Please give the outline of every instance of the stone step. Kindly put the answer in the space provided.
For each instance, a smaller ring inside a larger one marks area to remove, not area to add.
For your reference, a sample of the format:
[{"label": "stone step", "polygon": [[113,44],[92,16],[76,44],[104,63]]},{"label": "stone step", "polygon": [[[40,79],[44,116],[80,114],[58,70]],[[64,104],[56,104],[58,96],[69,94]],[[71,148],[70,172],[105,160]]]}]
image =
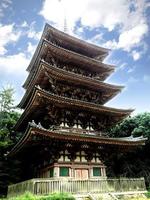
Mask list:
[{"label": "stone step", "polygon": [[146,200],[147,199],[145,195],[145,193],[148,191],[131,191],[127,192],[120,192],[104,193],[94,193],[80,194],[72,195],[74,196],[76,200],[119,200],[122,198],[119,198],[123,196],[123,199],[129,200],[127,199],[133,197],[139,197],[137,198],[141,197]]}]

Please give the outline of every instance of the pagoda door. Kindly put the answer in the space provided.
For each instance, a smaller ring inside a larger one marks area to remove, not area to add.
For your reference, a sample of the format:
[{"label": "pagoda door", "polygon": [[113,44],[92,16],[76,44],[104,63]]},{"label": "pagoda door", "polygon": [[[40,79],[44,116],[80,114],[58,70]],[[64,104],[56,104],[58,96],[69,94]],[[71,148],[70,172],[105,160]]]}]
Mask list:
[{"label": "pagoda door", "polygon": [[78,179],[88,179],[88,169],[75,169],[75,178]]}]

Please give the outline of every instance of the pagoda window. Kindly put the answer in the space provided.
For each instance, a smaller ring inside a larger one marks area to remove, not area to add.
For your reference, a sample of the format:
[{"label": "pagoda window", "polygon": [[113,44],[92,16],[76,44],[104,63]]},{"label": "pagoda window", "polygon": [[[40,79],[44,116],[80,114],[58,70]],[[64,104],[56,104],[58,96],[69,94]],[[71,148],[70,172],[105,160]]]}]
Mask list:
[{"label": "pagoda window", "polygon": [[68,176],[69,176],[69,167],[61,167],[59,168],[60,172],[59,170],[59,175],[64,177],[65,175],[65,177]]},{"label": "pagoda window", "polygon": [[54,175],[54,169],[52,168],[50,168],[49,173],[49,177],[53,177]]},{"label": "pagoda window", "polygon": [[93,176],[101,176],[101,168],[97,167],[93,167]]}]

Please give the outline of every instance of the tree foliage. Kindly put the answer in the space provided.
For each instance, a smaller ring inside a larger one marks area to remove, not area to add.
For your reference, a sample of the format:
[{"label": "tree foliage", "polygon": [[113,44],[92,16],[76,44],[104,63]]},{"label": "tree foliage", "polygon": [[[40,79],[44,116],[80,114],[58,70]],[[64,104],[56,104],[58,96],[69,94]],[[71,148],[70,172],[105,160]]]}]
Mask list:
[{"label": "tree foliage", "polygon": [[134,137],[142,136],[147,137],[146,145],[141,147],[136,148],[130,152],[126,153],[121,153],[112,156],[111,160],[109,160],[109,163],[111,167],[109,169],[110,176],[117,176],[138,177],[145,177],[146,183],[149,188],[150,184],[150,158],[149,154],[150,150],[150,113],[145,113],[130,117],[129,117],[114,127],[109,131],[109,135],[112,137],[124,137],[132,135]]},{"label": "tree foliage", "polygon": [[9,183],[13,182],[18,178],[17,176],[17,172],[18,168],[16,166],[20,163],[16,160],[8,160],[6,156],[6,155],[8,152],[16,142],[19,136],[19,135],[14,133],[13,130],[13,128],[16,122],[20,115],[20,114],[13,109],[12,110],[14,100],[13,99],[13,89],[11,88],[5,88],[7,89],[3,89],[0,93],[0,195],[2,195],[6,194],[7,186]]},{"label": "tree foliage", "polygon": [[8,88],[3,88],[3,89],[0,93],[0,112],[4,112],[7,111],[9,112],[12,108],[14,101],[13,97],[14,91],[15,90],[11,87],[6,87]]},{"label": "tree foliage", "polygon": [[132,135],[135,136],[140,136],[142,135],[147,137],[150,138],[150,113],[142,113],[144,114],[140,114],[133,117],[129,117],[124,120],[120,123],[118,124],[110,130],[110,136],[117,137],[124,137]]}]

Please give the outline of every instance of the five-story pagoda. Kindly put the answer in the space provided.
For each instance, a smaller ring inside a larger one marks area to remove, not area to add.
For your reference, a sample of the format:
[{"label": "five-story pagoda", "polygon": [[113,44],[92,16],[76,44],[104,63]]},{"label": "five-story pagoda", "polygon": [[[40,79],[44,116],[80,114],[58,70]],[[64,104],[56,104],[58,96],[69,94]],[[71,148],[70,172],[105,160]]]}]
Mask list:
[{"label": "five-story pagoda", "polygon": [[46,178],[50,177],[57,178],[64,177],[80,179],[81,178],[86,179],[91,178],[106,177],[106,172],[103,160],[106,152],[122,150],[126,150],[135,146],[144,144],[144,138],[109,138],[106,133],[106,129],[120,121],[132,113],[132,109],[127,110],[112,108],[104,106],[105,103],[116,95],[121,91],[122,86],[111,85],[103,82],[114,70],[114,66],[109,65],[102,62],[104,58],[108,55],[108,49],[93,45],[73,37],[46,24],[40,41],[28,68],[29,74],[23,86],[27,90],[19,105],[24,111],[21,116],[16,125],[15,130],[23,133],[23,136],[10,153],[9,156],[16,156],[21,158],[24,163],[24,180],[35,177]]}]

